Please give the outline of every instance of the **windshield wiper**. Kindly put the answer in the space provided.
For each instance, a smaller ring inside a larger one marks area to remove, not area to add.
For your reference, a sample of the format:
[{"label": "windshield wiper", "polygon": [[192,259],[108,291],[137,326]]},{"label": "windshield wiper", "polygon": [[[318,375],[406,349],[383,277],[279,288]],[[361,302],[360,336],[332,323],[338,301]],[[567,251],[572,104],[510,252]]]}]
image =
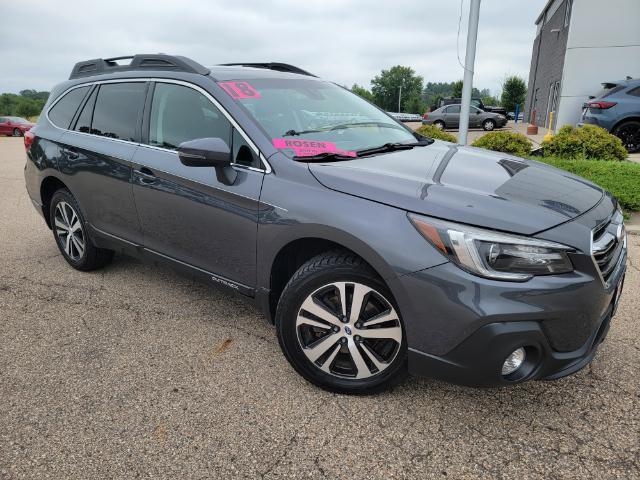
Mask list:
[{"label": "windshield wiper", "polygon": [[359,150],[356,152],[359,157],[369,155],[380,153],[383,153],[400,150],[406,150],[413,149],[414,147],[430,145],[433,141],[421,141],[414,143],[387,143],[380,146],[367,149]]},{"label": "windshield wiper", "polygon": [[365,122],[358,122],[341,124],[333,125],[325,127],[318,129],[309,130],[297,131],[293,129],[289,130],[282,135],[285,136],[296,136],[311,133],[316,133],[332,131],[351,128],[355,128],[367,126],[375,126],[383,128],[389,128],[402,130],[402,127],[395,125],[382,122],[370,121]]},{"label": "windshield wiper", "polygon": [[324,152],[314,155],[308,155],[294,156],[293,159],[300,162],[316,162],[335,161],[355,160],[357,157],[350,155],[346,155],[334,152]]}]

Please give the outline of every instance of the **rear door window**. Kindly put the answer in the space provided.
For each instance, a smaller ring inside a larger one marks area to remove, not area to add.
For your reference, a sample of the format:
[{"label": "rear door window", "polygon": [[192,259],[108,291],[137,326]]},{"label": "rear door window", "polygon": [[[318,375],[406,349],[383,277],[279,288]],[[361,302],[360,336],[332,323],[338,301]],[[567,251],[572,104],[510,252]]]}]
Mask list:
[{"label": "rear door window", "polygon": [[143,106],[146,88],[146,82],[131,82],[125,83],[101,84],[97,95],[91,127],[91,134],[128,141],[137,141],[137,125]]},{"label": "rear door window", "polygon": [[52,109],[48,112],[48,116],[51,122],[56,126],[67,130],[77,110],[90,87],[86,86],[73,89],[66,94],[59,100],[55,104]]}]

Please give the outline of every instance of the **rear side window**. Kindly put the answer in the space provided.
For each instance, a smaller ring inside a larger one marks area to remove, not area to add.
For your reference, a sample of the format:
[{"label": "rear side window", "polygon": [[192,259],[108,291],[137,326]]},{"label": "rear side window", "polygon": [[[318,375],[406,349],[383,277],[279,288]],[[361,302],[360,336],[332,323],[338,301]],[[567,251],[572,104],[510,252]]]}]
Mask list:
[{"label": "rear side window", "polygon": [[145,82],[124,83],[102,84],[97,94],[91,127],[91,134],[129,141],[136,141],[136,128],[141,110],[143,105],[146,86]]},{"label": "rear side window", "polygon": [[154,90],[150,119],[149,140],[150,145],[171,149],[175,149],[183,142],[200,138],[218,137],[222,139],[229,145],[231,138],[231,124],[217,108],[201,93],[191,88],[180,85],[163,83],[157,83]]},{"label": "rear side window", "polygon": [[96,88],[92,93],[90,97],[85,104],[79,117],[76,123],[74,130],[85,133],[91,133],[91,124],[98,88]]},{"label": "rear side window", "polygon": [[640,97],[640,87],[637,87],[627,92],[627,94],[633,96]]},{"label": "rear side window", "polygon": [[446,113],[451,114],[459,114],[460,112],[460,105],[452,105],[447,108]]},{"label": "rear side window", "polygon": [[48,114],[50,121],[55,125],[61,128],[67,129],[69,126],[80,104],[90,87],[87,86],[76,88],[70,91],[55,104]]}]

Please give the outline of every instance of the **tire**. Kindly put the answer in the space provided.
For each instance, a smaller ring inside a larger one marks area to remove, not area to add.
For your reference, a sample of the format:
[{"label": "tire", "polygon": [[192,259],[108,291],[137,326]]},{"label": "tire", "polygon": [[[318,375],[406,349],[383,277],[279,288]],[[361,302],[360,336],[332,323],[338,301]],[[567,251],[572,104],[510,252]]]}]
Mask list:
[{"label": "tire", "polygon": [[[372,394],[388,389],[406,376],[407,350],[405,330],[396,304],[388,288],[372,269],[358,256],[347,251],[337,250],[321,254],[309,260],[298,269],[286,285],[278,305],[276,316],[276,326],[279,343],[285,356],[294,369],[308,381],[322,388],[333,392],[351,394]],[[350,311],[354,300],[361,306],[359,315]]]},{"label": "tire", "polygon": [[60,189],[54,193],[50,205],[50,223],[56,243],[65,260],[74,268],[81,271],[91,271],[102,267],[110,263],[114,255],[113,251],[95,247],[88,234],[87,225],[77,202],[71,193],[65,189]]},{"label": "tire", "polygon": [[627,121],[616,127],[612,133],[621,139],[625,147],[629,153],[633,153],[640,152],[640,121]]},{"label": "tire", "polygon": [[496,127],[496,123],[495,121],[491,119],[486,119],[482,124],[483,129],[486,131],[493,131]]},{"label": "tire", "polygon": [[18,128],[14,128],[13,132],[13,136],[15,137],[19,137],[23,136],[23,132]]},{"label": "tire", "polygon": [[442,121],[434,121],[433,124],[435,127],[441,130],[444,130],[445,128],[445,123]]}]

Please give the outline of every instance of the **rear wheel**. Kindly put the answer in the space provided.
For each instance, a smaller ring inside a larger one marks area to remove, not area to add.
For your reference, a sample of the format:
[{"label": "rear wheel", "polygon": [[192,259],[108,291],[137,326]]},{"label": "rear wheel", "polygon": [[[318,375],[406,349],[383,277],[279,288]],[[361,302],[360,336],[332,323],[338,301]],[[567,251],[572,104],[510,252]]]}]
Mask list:
[{"label": "rear wheel", "polygon": [[315,257],[300,267],[286,286],[279,303],[276,318],[276,324],[280,345],[286,357],[296,371],[309,381],[320,387],[334,392],[357,394],[373,393],[387,389],[403,378],[406,368],[406,342],[403,324],[388,288],[365,262],[354,254],[344,251],[331,251]]},{"label": "rear wheel", "polygon": [[444,122],[440,121],[436,121],[432,124],[437,128],[441,130],[443,130],[445,129],[445,125]]},{"label": "rear wheel", "polygon": [[18,128],[14,128],[13,132],[13,136],[15,137],[19,137],[23,135],[23,132]]},{"label": "rear wheel", "polygon": [[629,121],[620,125],[614,129],[613,134],[619,137],[622,141],[625,147],[629,153],[635,153],[640,151],[640,121]]},{"label": "rear wheel", "polygon": [[482,125],[484,130],[486,131],[490,131],[494,130],[496,126],[496,122],[494,120],[488,119],[484,121]]},{"label": "rear wheel", "polygon": [[54,193],[50,206],[50,222],[57,245],[64,258],[73,268],[83,271],[88,271],[103,267],[112,260],[114,252],[110,250],[102,249],[95,247],[88,235],[86,223],[77,202],[68,190],[62,189]]}]

